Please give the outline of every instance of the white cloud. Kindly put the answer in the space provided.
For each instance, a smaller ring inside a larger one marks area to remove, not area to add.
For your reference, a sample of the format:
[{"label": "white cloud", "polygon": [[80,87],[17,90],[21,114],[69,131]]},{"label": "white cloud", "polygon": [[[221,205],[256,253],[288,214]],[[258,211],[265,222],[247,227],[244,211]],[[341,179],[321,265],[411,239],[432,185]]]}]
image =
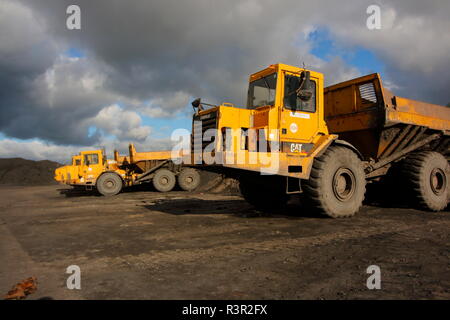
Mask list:
[{"label": "white cloud", "polygon": [[107,134],[113,135],[122,140],[128,139],[133,140],[143,141],[150,135],[151,129],[149,126],[142,126],[142,120],[139,114],[133,111],[125,110],[116,104],[104,108],[94,117],[85,121],[88,126],[94,126],[102,130]]},{"label": "white cloud", "polygon": [[[71,155],[77,154],[80,150],[78,147],[68,146],[60,146],[35,140],[33,141],[18,141],[11,139],[0,140],[0,158],[9,158],[20,157],[33,160],[52,160],[61,163],[68,163]],[[86,147],[84,149],[88,150],[90,148]]]},{"label": "white cloud", "polygon": [[[19,157],[32,160],[51,160],[62,164],[66,164],[70,163],[71,156],[77,154],[81,151],[90,150],[106,149],[108,159],[113,159],[113,150],[119,150],[121,154],[128,154],[128,144],[133,141],[119,140],[113,137],[102,137],[97,145],[87,146],[75,146],[57,145],[39,140],[18,140],[7,138],[0,141],[0,158],[12,158]],[[170,141],[170,137],[162,139],[155,139],[148,135],[145,140],[133,142],[138,152],[165,150],[171,150],[174,143]]]}]

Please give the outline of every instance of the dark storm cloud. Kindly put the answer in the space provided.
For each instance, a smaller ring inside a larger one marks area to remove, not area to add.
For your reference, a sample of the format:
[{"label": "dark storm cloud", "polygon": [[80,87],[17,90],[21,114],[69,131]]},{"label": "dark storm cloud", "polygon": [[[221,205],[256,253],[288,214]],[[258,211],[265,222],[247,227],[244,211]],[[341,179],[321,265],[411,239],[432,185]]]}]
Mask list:
[{"label": "dark storm cloud", "polygon": [[243,86],[249,73],[278,59],[294,57],[296,53],[290,42],[300,30],[294,27],[297,23],[293,20],[274,19],[272,15],[285,11],[273,1],[170,1],[76,1],[82,9],[82,31],[70,31],[65,28],[65,15],[61,14],[72,1],[25,1],[43,16],[50,26],[50,32],[59,39],[63,39],[67,44],[85,49],[88,55],[95,57],[111,66],[115,73],[108,84],[112,90],[130,97],[145,99],[156,93],[160,95],[172,95],[177,89],[218,98],[242,98]]},{"label": "dark storm cloud", "polygon": [[[278,7],[272,2],[172,1],[135,1],[131,3],[124,1],[76,1],[82,11],[82,31],[66,30],[66,8],[73,1],[26,1],[14,2],[4,0],[3,13],[11,16],[10,21],[0,21],[2,26],[7,25],[11,30],[26,29],[19,37],[4,34],[6,39],[16,38],[21,44],[12,49],[4,41],[0,45],[2,79],[4,93],[0,99],[2,120],[0,130],[10,136],[24,139],[37,137],[61,144],[89,145],[100,139],[99,134],[87,136],[88,127],[96,124],[94,120],[99,112],[110,105],[120,103],[125,107],[152,116],[170,116],[185,107],[193,96],[202,96],[215,102],[228,101],[242,105],[245,94],[245,83],[249,73],[274,62],[282,60],[294,62],[297,58],[297,50],[292,45],[293,39],[301,30],[292,26],[292,21],[276,22],[270,17]],[[86,57],[79,59],[69,59],[61,56],[68,48],[76,48],[84,53]],[[11,66],[10,57],[2,52],[10,50],[18,58],[18,64]],[[28,39],[33,32],[34,42]]]}]

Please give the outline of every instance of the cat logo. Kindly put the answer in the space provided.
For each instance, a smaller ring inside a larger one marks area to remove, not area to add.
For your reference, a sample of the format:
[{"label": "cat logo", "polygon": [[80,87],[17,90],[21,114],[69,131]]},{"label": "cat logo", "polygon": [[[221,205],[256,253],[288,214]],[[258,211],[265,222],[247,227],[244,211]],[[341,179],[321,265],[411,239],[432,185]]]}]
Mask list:
[{"label": "cat logo", "polygon": [[302,144],[296,143],[291,143],[290,146],[290,152],[293,153],[298,153],[302,152]]}]

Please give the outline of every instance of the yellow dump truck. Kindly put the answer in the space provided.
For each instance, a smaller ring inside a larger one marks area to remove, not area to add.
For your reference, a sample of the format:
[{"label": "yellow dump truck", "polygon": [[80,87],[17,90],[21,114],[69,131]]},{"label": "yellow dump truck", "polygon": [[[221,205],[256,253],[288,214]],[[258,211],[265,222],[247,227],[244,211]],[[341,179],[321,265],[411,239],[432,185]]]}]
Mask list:
[{"label": "yellow dump truck", "polygon": [[123,188],[134,185],[151,182],[157,191],[166,192],[173,190],[177,181],[181,189],[188,191],[194,190],[200,184],[200,175],[195,169],[185,167],[172,161],[170,151],[143,152],[136,152],[134,145],[130,143],[129,148],[129,155],[125,156],[121,155],[116,151],[114,151],[114,160],[108,160],[105,154],[104,150],[99,150],[83,151],[78,155],[73,156],[71,165],[60,167],[55,170],[55,180],[62,183],[91,190],[95,188],[104,196],[111,196],[120,193]]},{"label": "yellow dump truck", "polygon": [[248,202],[262,209],[278,208],[286,203],[288,194],[301,192],[312,210],[334,217],[349,217],[359,211],[365,196],[366,183],[387,175],[394,163],[402,168],[402,182],[416,204],[425,209],[436,211],[444,209],[449,201],[450,168],[448,163],[450,142],[450,108],[412,100],[396,96],[384,87],[379,74],[372,74],[324,88],[324,78],[321,73],[283,64],[275,64],[250,76],[248,92],[247,108],[238,108],[228,103],[217,105],[206,104],[197,99],[192,104],[196,111],[193,118],[191,157],[190,162],[231,176],[239,180],[242,194]]}]

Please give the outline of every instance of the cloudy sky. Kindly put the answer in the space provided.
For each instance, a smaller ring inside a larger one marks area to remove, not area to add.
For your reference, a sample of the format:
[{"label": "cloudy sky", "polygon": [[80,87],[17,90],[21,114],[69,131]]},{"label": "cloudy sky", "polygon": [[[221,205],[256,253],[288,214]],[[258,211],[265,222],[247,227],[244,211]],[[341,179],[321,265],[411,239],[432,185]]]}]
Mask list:
[{"label": "cloudy sky", "polygon": [[[83,148],[106,147],[110,152],[116,147],[125,153],[128,142],[134,142],[139,150],[155,150],[170,147],[170,133],[177,128],[190,129],[191,110],[190,101],[199,96],[212,103],[229,102],[244,106],[248,75],[276,62],[298,65],[305,63],[306,67],[324,73],[327,85],[372,72],[381,72],[385,84],[399,95],[440,104],[450,103],[450,1],[372,0],[345,1],[261,0],[224,1],[218,0],[69,0],[0,0],[0,157],[22,157],[30,159],[49,159],[63,162]],[[366,27],[367,7],[376,3],[381,9],[381,30],[370,30]],[[75,4],[81,8],[81,30],[67,30],[67,6]]]}]

